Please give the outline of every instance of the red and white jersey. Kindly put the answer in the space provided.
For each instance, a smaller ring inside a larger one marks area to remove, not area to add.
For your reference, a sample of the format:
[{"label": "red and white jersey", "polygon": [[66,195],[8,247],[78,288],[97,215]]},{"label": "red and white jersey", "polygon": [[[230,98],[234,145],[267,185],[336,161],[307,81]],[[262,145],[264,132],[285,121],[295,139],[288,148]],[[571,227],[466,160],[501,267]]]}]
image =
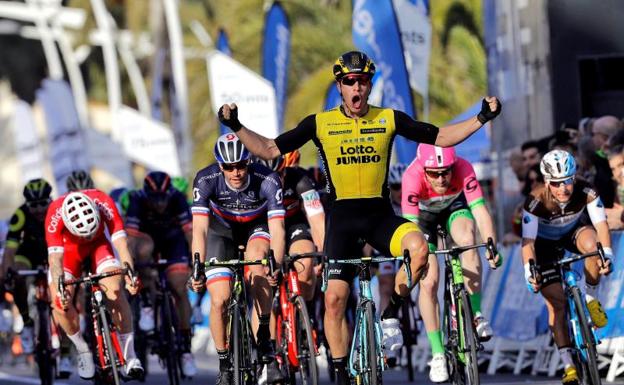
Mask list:
[{"label": "red and white jersey", "polygon": [[100,220],[100,224],[95,236],[89,239],[85,239],[74,235],[65,227],[61,212],[63,202],[67,194],[63,195],[52,202],[47,211],[45,223],[45,232],[48,249],[48,254],[55,252],[63,252],[66,246],[71,245],[79,246],[90,243],[94,243],[107,238],[107,233],[109,234],[112,241],[120,237],[126,237],[123,221],[113,200],[105,192],[95,189],[81,190],[81,192],[88,196],[99,208]]},{"label": "red and white jersey", "polygon": [[469,206],[472,207],[481,201],[484,202],[483,193],[480,185],[476,177],[474,169],[470,163],[462,158],[458,158],[453,167],[450,185],[444,194],[440,194],[436,193],[430,183],[426,178],[424,169],[418,161],[414,160],[407,168],[402,178],[402,200],[401,207],[403,216],[413,221],[419,214],[420,210],[436,213],[439,213],[448,207],[463,193]]}]

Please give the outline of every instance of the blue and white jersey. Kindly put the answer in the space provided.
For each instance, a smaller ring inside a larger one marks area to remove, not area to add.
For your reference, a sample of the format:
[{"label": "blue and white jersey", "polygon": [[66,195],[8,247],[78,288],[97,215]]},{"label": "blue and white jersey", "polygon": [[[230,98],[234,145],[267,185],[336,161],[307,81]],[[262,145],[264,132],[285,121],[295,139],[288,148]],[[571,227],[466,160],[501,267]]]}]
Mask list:
[{"label": "blue and white jersey", "polygon": [[284,218],[285,213],[282,200],[282,186],[278,174],[264,166],[257,163],[249,163],[248,168],[248,177],[246,183],[239,189],[232,188],[226,183],[225,178],[217,162],[199,171],[196,175],[193,186],[193,202],[191,210],[193,215],[208,215],[219,220],[229,228],[231,224],[240,223],[247,223],[263,217],[268,219],[279,218]]},{"label": "blue and white jersey", "polygon": [[530,193],[525,202],[522,221],[522,237],[528,239],[542,238],[552,240],[558,240],[577,226],[582,216],[586,212],[590,218],[593,225],[606,220],[604,206],[594,189],[586,181],[576,180],[574,184],[574,189],[569,201],[565,204],[557,202],[551,194],[547,185],[541,186]]}]

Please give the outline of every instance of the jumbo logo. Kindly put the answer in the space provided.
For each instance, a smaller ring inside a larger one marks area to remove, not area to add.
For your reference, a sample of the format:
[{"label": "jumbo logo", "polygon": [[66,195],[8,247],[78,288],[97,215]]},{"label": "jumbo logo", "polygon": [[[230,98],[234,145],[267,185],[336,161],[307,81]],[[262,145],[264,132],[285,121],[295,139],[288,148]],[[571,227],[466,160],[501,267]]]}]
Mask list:
[{"label": "jumbo logo", "polygon": [[377,163],[381,161],[381,156],[377,154],[373,146],[358,145],[354,146],[340,146],[340,154],[343,155],[336,158],[336,165],[345,164],[343,165],[354,164]]}]

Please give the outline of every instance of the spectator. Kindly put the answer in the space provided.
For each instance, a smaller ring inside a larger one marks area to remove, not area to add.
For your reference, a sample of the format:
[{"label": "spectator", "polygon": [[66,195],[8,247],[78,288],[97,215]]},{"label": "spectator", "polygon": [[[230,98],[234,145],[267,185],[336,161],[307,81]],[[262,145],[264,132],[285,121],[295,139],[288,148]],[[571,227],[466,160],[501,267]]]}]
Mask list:
[{"label": "spectator", "polygon": [[610,139],[618,133],[621,129],[621,122],[615,116],[604,116],[594,120],[591,134],[593,146],[595,150],[590,159],[596,171],[592,184],[594,185],[606,208],[612,208],[614,203],[616,186],[613,177],[605,152]]},{"label": "spectator", "polygon": [[539,144],[537,141],[530,140],[522,144],[521,148],[524,164],[525,171],[529,169],[535,165],[539,165],[542,155]]},{"label": "spectator", "polygon": [[607,214],[607,220],[610,230],[616,230],[624,228],[624,207],[620,204],[624,203],[624,146],[618,145],[611,149],[608,154],[608,160],[613,177],[613,179],[616,183],[616,201],[612,207],[605,210]]}]

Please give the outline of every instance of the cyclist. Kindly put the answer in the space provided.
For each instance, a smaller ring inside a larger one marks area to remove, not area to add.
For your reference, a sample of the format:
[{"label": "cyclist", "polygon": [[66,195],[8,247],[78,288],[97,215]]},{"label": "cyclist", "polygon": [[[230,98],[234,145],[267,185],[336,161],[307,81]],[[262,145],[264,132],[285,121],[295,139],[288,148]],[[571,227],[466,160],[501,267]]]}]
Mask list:
[{"label": "cyclist", "polygon": [[[45,179],[37,178],[26,183],[23,190],[23,194],[25,201],[21,206],[16,209],[10,220],[0,272],[0,282],[4,281],[9,268],[16,270],[23,269],[35,269],[40,266],[46,265],[47,247],[45,240],[44,222],[46,211],[51,202],[52,187]],[[20,312],[24,326],[21,333],[22,346],[24,354],[31,354],[34,350],[34,320],[29,316],[28,293],[28,285],[26,279],[18,276],[14,278],[13,293],[14,301]],[[71,368],[66,368],[66,361],[62,366],[64,371]]]},{"label": "cyclist", "polygon": [[[430,250],[437,249],[437,225],[444,226],[455,243],[461,246],[467,246],[475,243],[475,223],[483,239],[491,238],[495,241],[495,228],[473,168],[469,162],[457,156],[453,147],[443,148],[427,144],[419,144],[416,158],[406,170],[403,180],[402,207],[404,217],[417,223],[427,238]],[[426,274],[420,284],[419,307],[431,346],[432,354],[429,377],[432,382],[444,382],[448,380],[448,374],[440,326],[438,297],[439,269],[436,254],[430,254],[428,260],[429,266]],[[462,264],[465,283],[468,290],[478,337],[482,340],[489,340],[493,334],[488,322],[481,313],[481,260],[475,249],[462,253]],[[390,307],[382,314],[382,319],[394,318],[397,310]],[[502,263],[502,257],[498,254],[490,264],[494,268]]]},{"label": "cyclist", "polygon": [[[193,183],[193,229],[192,250],[200,254],[200,260],[205,261],[206,257],[221,260],[236,259],[238,245],[246,245],[245,259],[256,260],[267,256],[270,247],[274,252],[277,262],[281,264],[285,246],[284,211],[282,201],[282,188],[279,176],[265,166],[249,162],[250,154],[236,135],[229,133],[219,137],[213,150],[217,162],[199,171]],[[191,281],[194,291],[202,291],[204,279],[211,299],[210,318],[210,328],[219,358],[220,371],[216,384],[230,384],[232,380],[231,364],[226,345],[226,321],[224,317],[231,293],[232,271],[226,268],[214,268],[206,271],[202,281]],[[276,278],[268,276],[262,266],[250,266],[251,293],[259,320],[257,333],[258,351],[261,362],[267,364],[267,383],[281,382],[283,378],[275,360],[273,347],[270,339],[275,333],[269,325],[272,301],[270,286],[276,285]]]},{"label": "cyclist", "polygon": [[[253,153],[265,159],[271,159],[300,147],[312,139],[319,150],[327,177],[331,206],[326,221],[325,252],[330,259],[361,255],[360,239],[363,239],[385,255],[401,255],[403,249],[408,249],[412,256],[412,268],[415,280],[419,278],[426,264],[427,248],[426,241],[415,224],[395,215],[388,200],[387,174],[393,137],[398,134],[415,141],[448,146],[458,143],[476,131],[487,121],[496,117],[500,111],[500,102],[493,96],[483,100],[482,109],[478,116],[450,126],[439,128],[430,124],[413,120],[403,112],[369,105],[368,100],[371,90],[371,80],[375,72],[375,65],[363,52],[351,51],[340,56],[334,65],[333,72],[342,100],[342,105],[328,111],[308,116],[296,128],[273,139],[266,138],[243,126],[238,119],[238,110],[235,104],[223,105],[218,112],[221,122],[232,129]],[[346,359],[350,336],[345,317],[345,308],[355,270],[337,265],[329,267],[329,282],[325,297],[325,316],[326,334],[333,356],[339,384],[347,383]],[[401,297],[409,295],[405,271],[396,274]],[[388,336],[400,334],[399,328],[383,332]]]},{"label": "cyclist", "polygon": [[[279,174],[283,188],[283,203],[285,210],[286,245],[289,255],[315,252],[315,246],[317,251],[322,252],[323,246],[325,223],[325,213],[314,183],[305,170],[297,166],[300,156],[299,151],[297,150],[267,161],[255,157],[256,162],[263,164]],[[316,286],[316,277],[312,259],[303,259],[297,262],[297,267],[301,293],[303,298],[306,302],[308,313],[312,318],[315,313],[314,295]]]},{"label": "cyclist", "polygon": [[[546,183],[533,190],[526,199],[523,212],[522,229],[522,252],[526,281],[530,291],[535,292],[540,291],[545,300],[549,315],[549,324],[565,368],[562,380],[563,384],[575,384],[579,382],[573,357],[575,353],[570,338],[566,321],[566,299],[563,289],[560,270],[549,265],[562,257],[565,250],[575,253],[588,253],[596,250],[597,240],[602,243],[607,261],[603,266],[598,256],[585,259],[584,268],[586,301],[592,322],[596,327],[604,327],[607,323],[607,318],[597,297],[597,293],[600,276],[610,273],[613,256],[612,245],[603,203],[596,192],[589,184],[575,177],[577,170],[575,158],[569,153],[561,150],[553,150],[544,155],[540,164],[540,169]],[[529,259],[534,259],[539,267],[540,283],[531,278]]]},{"label": "cyclist", "polygon": [[66,186],[68,191],[78,191],[88,189],[94,189],[95,187],[94,183],[90,175],[87,171],[83,170],[73,170],[70,174],[66,179]]},{"label": "cyclist", "polygon": [[[185,196],[172,186],[171,179],[167,173],[159,171],[152,171],[145,176],[143,189],[129,196],[129,202],[126,220],[126,226],[129,237],[128,244],[138,261],[146,263],[151,261],[154,254],[173,263],[167,268],[166,275],[174,295],[182,340],[181,368],[185,377],[194,377],[197,371],[191,351],[191,327],[190,322],[191,310],[186,284],[189,274],[190,245],[192,233],[191,213]],[[139,321],[139,328],[144,331],[152,331],[155,326],[154,316],[149,292],[154,290],[154,284],[149,269],[139,269],[140,276],[145,288],[142,291],[143,304]]]},{"label": "cyclist", "polygon": [[[90,272],[101,273],[121,268],[122,262],[132,268],[133,261],[127,245],[126,235],[121,218],[112,199],[100,190],[90,189],[78,192],[71,192],[53,201],[48,208],[45,223],[45,235],[48,249],[50,289],[54,304],[53,308],[54,318],[60,325],[74,345],[78,353],[78,372],[81,377],[87,379],[94,377],[95,371],[92,352],[80,332],[78,314],[71,300],[74,293],[74,287],[67,287],[64,294],[59,292],[60,280],[81,277],[84,262],[90,259]],[[120,332],[119,337],[126,363],[121,374],[130,378],[140,378],[143,373],[143,368],[134,351],[134,337],[130,307],[122,290],[122,283],[119,275],[101,279],[112,314],[113,321]],[[133,285],[132,280],[126,276],[126,287],[131,294],[136,294],[140,285]],[[111,246],[111,242],[120,257],[116,257]]]}]

